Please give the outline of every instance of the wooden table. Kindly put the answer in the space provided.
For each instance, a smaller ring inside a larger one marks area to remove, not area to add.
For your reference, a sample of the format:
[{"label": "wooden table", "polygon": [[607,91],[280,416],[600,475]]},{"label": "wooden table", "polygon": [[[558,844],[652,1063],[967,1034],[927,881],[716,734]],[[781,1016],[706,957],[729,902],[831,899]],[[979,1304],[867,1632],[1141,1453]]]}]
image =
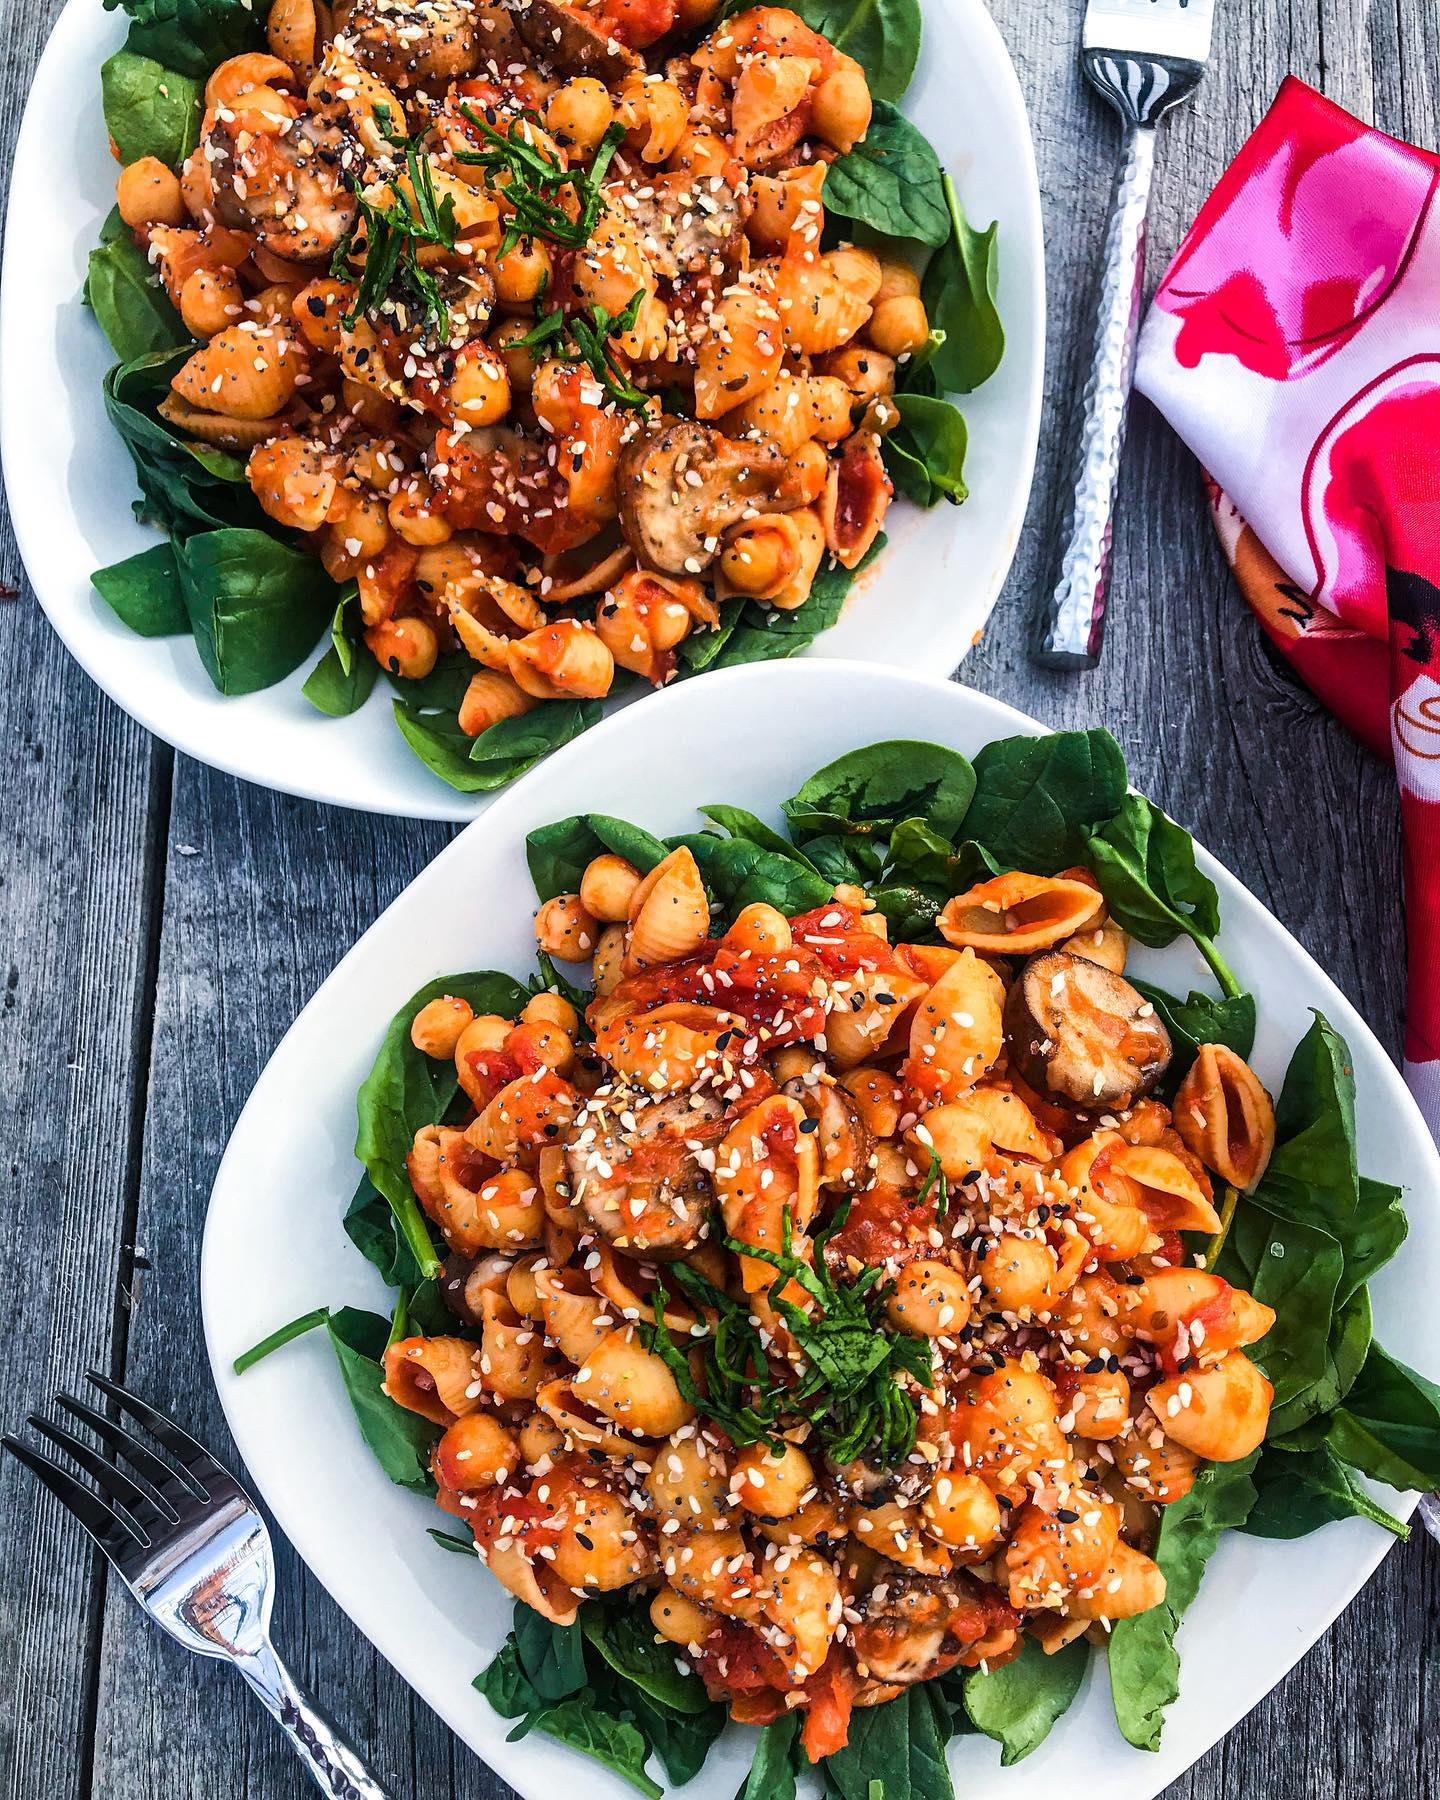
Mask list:
[{"label": "wooden table", "polygon": [[[12,1296],[0,1352],[6,1426],[93,1366],[131,1382],[232,1456],[205,1362],[196,1294],[199,1245],[211,1181],[230,1127],[280,1035],[341,954],[446,841],[447,829],[326,810],[212,773],[155,742],[99,694],[64,651],[34,603],[6,528],[0,573],[22,591],[0,610],[0,739],[9,773],[0,799],[1,1091],[9,1195],[0,1214],[0,1290]],[[1138,782],[1234,867],[1333,974],[1393,1051],[1400,1045],[1403,969],[1398,812],[1392,780],[1277,665],[1233,592],[1206,518],[1194,464],[1143,402],[1136,405],[1126,468],[1106,658],[1094,675],[1041,674],[1025,651],[1032,597],[1052,576],[1049,530],[1068,455],[1063,422],[1082,354],[1083,295],[1096,255],[1116,136],[1110,115],[1082,86],[1075,55],[1079,0],[993,0],[1032,111],[1047,225],[1051,327],[1047,411],[1033,502],[1014,571],[987,633],[958,676],[1059,726],[1104,722],[1121,741]],[[287,1747],[235,1679],[162,1641],[24,1473],[7,1457],[0,1474],[0,1789],[11,1800],[277,1800],[304,1785]],[[1440,1554],[1422,1532],[1391,1555],[1366,1592],[1283,1684],[1169,1794],[1259,1800],[1440,1796],[1440,1668],[1433,1655]],[[1440,13],[1431,0],[1220,0],[1215,71],[1166,131],[1153,214],[1152,273],[1158,273],[1207,192],[1290,70],[1392,133],[1432,147],[1440,136]],[[507,1792],[407,1689],[282,1544],[277,1634],[286,1655],[352,1731],[397,1796],[465,1800]],[[57,0],[0,0],[2,169]]]}]

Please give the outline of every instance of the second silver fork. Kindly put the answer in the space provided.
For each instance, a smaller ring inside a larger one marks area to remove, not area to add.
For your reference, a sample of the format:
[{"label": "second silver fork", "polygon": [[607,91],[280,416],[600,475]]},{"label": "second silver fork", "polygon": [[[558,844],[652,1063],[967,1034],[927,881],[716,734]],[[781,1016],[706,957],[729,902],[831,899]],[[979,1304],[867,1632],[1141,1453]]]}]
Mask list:
[{"label": "second silver fork", "polygon": [[368,1774],[354,1749],[287,1671],[268,1639],[274,1587],[273,1553],[267,1527],[243,1487],[196,1440],[148,1403],[92,1371],[87,1378],[158,1442],[173,1463],[117,1422],[71,1394],[58,1394],[56,1403],[117,1452],[130,1472],[109,1461],[88,1439],[35,1413],[27,1423],[95,1481],[92,1489],[64,1465],[10,1434],[0,1440],[84,1527],[148,1615],[187,1650],[231,1661],[282,1728],[316,1785],[334,1800],[387,1800],[386,1791]]},{"label": "second silver fork", "polygon": [[1093,667],[1099,660],[1109,577],[1115,499],[1132,382],[1144,282],[1146,221],[1156,154],[1156,124],[1170,109],[1192,95],[1202,78],[1209,55],[1214,0],[1088,0],[1081,61],[1090,81],[1122,118],[1123,139],[1106,231],[1092,359],[1082,398],[1080,439],[1059,584],[1045,604],[1034,655],[1043,665],[1069,669]]}]

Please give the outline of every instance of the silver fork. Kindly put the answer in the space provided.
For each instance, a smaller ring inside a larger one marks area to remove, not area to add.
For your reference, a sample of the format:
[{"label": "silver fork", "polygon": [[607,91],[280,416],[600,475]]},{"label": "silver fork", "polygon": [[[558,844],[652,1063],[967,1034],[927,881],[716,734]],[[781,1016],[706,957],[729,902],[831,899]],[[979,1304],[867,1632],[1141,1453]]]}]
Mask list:
[{"label": "silver fork", "polygon": [[73,1460],[96,1484],[92,1489],[60,1463],[8,1433],[0,1441],[86,1529],[147,1614],[184,1647],[202,1655],[232,1661],[282,1728],[319,1789],[338,1800],[387,1800],[386,1791],[367,1773],[354,1749],[294,1680],[268,1641],[275,1572],[266,1523],[238,1482],[191,1436],[146,1402],[92,1370],[89,1381],[150,1433],[174,1461],[173,1465],[115,1420],[73,1395],[61,1392],[55,1402],[124,1458],[130,1474],[105,1457],[90,1441],[38,1414],[29,1414],[28,1425]]},{"label": "silver fork", "polygon": [[1155,159],[1156,125],[1166,112],[1193,94],[1204,73],[1210,50],[1214,0],[1089,0],[1083,30],[1082,64],[1090,81],[1120,115],[1124,132],[1105,240],[1091,370],[1085,385],[1073,497],[1059,584],[1045,604],[1035,655],[1046,666],[1071,669],[1093,667],[1099,661],[1112,545],[1112,520],[1132,379],[1144,280],[1146,220]]}]

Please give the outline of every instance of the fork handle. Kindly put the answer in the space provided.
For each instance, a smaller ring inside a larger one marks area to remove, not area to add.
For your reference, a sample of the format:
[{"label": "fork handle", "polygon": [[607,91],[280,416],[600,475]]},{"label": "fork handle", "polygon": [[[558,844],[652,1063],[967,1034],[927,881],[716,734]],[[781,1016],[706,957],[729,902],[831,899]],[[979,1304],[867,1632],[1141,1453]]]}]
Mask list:
[{"label": "fork handle", "polygon": [[259,1654],[238,1658],[235,1664],[289,1739],[317,1787],[334,1800],[391,1800],[387,1792],[366,1770],[358,1754],[334,1722],[313,1702],[267,1642]]},{"label": "fork handle", "polygon": [[1059,583],[1046,604],[1035,654],[1044,666],[1072,669],[1094,667],[1099,660],[1112,545],[1112,521],[1133,376],[1144,278],[1146,222],[1155,158],[1155,126],[1127,123],[1106,232],[1091,370],[1083,391],[1080,439],[1073,498]]}]

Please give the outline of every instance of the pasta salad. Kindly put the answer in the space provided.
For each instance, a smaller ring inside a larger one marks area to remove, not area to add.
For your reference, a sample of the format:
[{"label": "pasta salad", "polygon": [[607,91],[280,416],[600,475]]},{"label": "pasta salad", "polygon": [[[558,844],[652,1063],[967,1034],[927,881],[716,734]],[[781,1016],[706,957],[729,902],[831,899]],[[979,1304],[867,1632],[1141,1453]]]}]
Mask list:
[{"label": "pasta salad", "polygon": [[[350,1239],[399,1291],[392,1318],[320,1308],[255,1347],[240,1369],[313,1327],[328,1330],[364,1434],[392,1479],[432,1495],[448,1518],[436,1541],[481,1562],[516,1599],[514,1634],[475,1684],[499,1713],[600,1758],[653,1796],[652,1753],[676,1785],[694,1776],[727,1718],[758,1729],[746,1796],[793,1794],[797,1770],[816,1763],[842,1800],[952,1795],[943,1749],[957,1729],[988,1733],[1011,1762],[1037,1747],[1102,1654],[1123,1736],[1153,1750],[1179,1683],[1176,1631],[1224,1530],[1287,1538],[1350,1515],[1405,1535],[1356,1477],[1424,1488],[1440,1476],[1440,1391],[1374,1342],[1365,1282],[1404,1239],[1399,1192],[1358,1173],[1348,1050],[1318,1014],[1273,1098],[1248,1062],[1257,1014],[1219,948],[1218,898],[1182,829],[1127,787],[1119,748],[1098,730],[994,742],[975,761],[923,742],[872,744],[817,772],[783,805],[784,832],[737,807],[706,806],[709,828],[665,840],[615,817],[582,814],[531,833],[540,973],[527,984],[491,971],[437,979],[399,1010],[359,1098],[361,1181],[345,1219]],[[1213,970],[1218,993],[1170,994],[1134,971],[1132,953],[1184,935]]]},{"label": "pasta salad", "polygon": [[435,775],[466,792],[497,788],[596,720],[606,695],[731,663],[792,655],[837,619],[855,572],[877,548],[895,487],[923,506],[964,500],[965,423],[945,393],[970,390],[994,372],[1004,345],[995,303],[995,233],[972,230],[930,144],[897,108],[921,49],[920,0],[804,0],[796,9],[715,0],[357,0],[125,0],[130,36],[102,70],[106,123],[120,167],[116,207],[90,260],[85,295],[120,360],[105,379],[106,413],[135,461],[142,514],[168,541],[95,574],[96,589],[126,624],[149,636],[188,631],[215,686],[242,695],[279,681],[330,639],[303,692],[326,715],[353,713],[386,675],[400,733]]}]

